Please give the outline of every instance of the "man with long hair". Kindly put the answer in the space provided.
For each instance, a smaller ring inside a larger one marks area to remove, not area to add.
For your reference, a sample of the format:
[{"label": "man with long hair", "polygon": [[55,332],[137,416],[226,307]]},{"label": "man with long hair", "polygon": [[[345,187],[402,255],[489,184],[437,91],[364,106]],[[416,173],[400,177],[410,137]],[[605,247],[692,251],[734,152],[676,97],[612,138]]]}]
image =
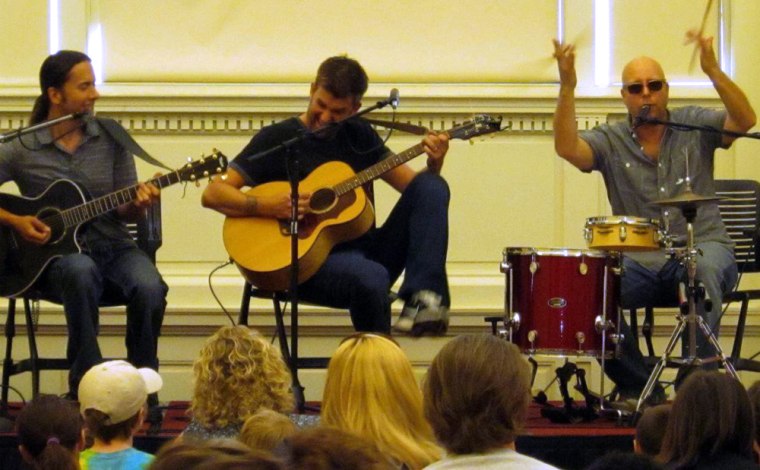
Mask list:
[{"label": "man with long hair", "polygon": [[[134,366],[158,369],[157,344],[166,304],[167,287],[151,260],[135,243],[125,224],[144,216],[146,209],[159,198],[159,190],[151,184],[139,184],[134,200],[94,219],[78,235],[82,253],[68,254],[52,261],[37,280],[36,286],[46,298],[63,304],[68,330],[67,358],[70,364],[69,395],[76,399],[79,381],[86,371],[103,360],[97,341],[99,305],[106,292],[127,304],[127,358]],[[137,184],[135,160],[96,120],[79,118],[67,120],[0,146],[0,184],[14,181],[24,197],[37,197],[56,180],[69,179],[93,197],[103,196]],[[77,113],[91,115],[99,97],[90,58],[82,52],[63,50],[47,57],[40,69],[41,95],[37,98],[31,118],[32,124]],[[17,235],[30,243],[41,245],[51,242],[51,228],[34,215],[15,214],[0,208],[0,223],[13,229]]]}]

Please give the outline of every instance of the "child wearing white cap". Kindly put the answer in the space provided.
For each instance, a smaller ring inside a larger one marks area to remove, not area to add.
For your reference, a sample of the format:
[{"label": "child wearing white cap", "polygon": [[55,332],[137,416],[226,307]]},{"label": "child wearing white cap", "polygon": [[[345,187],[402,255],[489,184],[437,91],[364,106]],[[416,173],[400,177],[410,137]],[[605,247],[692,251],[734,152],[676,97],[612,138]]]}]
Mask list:
[{"label": "child wearing white cap", "polygon": [[146,403],[148,394],[158,392],[162,386],[162,379],[156,371],[146,368],[138,369],[124,361],[119,360],[104,362],[89,369],[80,382],[78,393],[81,413],[84,417],[86,428],[94,440],[94,445],[80,454],[80,465],[82,470],[97,469],[139,469],[148,468],[154,456],[133,448],[133,436],[142,425],[146,414]]}]

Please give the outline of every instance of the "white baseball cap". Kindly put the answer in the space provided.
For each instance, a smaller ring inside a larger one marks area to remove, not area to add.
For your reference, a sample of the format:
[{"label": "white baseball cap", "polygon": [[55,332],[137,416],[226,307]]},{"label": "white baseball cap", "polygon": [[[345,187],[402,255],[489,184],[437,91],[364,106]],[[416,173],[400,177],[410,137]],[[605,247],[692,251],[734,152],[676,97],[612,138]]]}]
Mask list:
[{"label": "white baseball cap", "polygon": [[109,421],[105,424],[114,425],[127,420],[136,414],[146,402],[148,394],[159,391],[164,383],[157,371],[147,368],[136,368],[124,360],[117,360],[106,362],[93,366],[83,377],[79,385],[78,394],[80,409],[82,413],[89,409],[95,409],[109,416]]}]

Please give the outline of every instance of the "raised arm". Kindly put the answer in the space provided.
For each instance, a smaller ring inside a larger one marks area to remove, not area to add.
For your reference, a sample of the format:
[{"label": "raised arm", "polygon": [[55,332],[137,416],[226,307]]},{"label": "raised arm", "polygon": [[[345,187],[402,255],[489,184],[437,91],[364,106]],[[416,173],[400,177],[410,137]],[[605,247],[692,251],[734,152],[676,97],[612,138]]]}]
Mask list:
[{"label": "raised arm", "polygon": [[581,170],[590,170],[593,165],[593,152],[591,148],[584,140],[579,137],[577,129],[574,92],[577,82],[574,60],[574,46],[570,44],[563,44],[554,39],[554,56],[557,61],[560,79],[560,90],[553,122],[554,132],[555,150],[558,155]]},{"label": "raised arm", "polygon": [[[733,80],[720,69],[713,47],[713,37],[703,37],[697,30],[687,32],[687,43],[695,42],[700,51],[700,64],[703,71],[712,82],[724,105],[727,112],[727,116],[724,125],[724,129],[739,132],[746,132],[756,124],[756,115],[745,94]],[[723,143],[726,147],[731,144],[735,138],[730,136],[723,136]]]}]

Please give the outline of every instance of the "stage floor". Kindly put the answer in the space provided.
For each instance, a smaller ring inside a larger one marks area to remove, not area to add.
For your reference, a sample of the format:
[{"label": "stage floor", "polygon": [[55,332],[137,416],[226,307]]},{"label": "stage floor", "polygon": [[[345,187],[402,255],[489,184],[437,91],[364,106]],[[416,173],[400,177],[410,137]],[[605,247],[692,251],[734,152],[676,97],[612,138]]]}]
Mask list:
[{"label": "stage floor", "polygon": [[[632,427],[620,424],[614,419],[598,418],[590,421],[571,424],[565,423],[555,423],[541,415],[541,406],[534,404],[530,408],[526,428],[517,441],[518,451],[535,457],[563,469],[582,469],[598,457],[610,451],[627,451],[632,450],[634,431]],[[135,438],[135,447],[154,454],[163,444],[179,435],[189,423],[188,402],[179,401],[168,403],[161,426],[152,428],[147,424]],[[0,469],[8,470],[20,468],[20,456],[17,450],[17,440],[14,432],[0,432]],[[21,404],[12,403],[10,407],[11,416],[18,414]]]}]

